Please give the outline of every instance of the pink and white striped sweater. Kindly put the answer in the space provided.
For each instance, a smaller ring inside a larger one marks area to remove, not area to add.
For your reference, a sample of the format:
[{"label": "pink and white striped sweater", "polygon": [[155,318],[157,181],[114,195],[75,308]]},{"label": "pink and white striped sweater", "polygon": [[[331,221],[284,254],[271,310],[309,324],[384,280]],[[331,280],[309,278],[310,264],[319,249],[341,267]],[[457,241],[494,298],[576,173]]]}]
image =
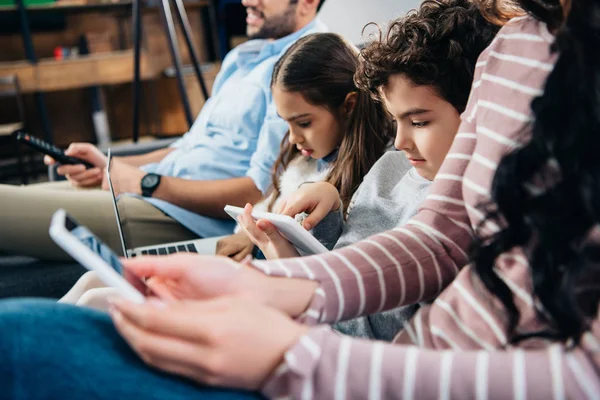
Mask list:
[{"label": "pink and white striped sweater", "polygon": [[[316,326],[286,353],[284,361],[265,384],[262,392],[271,398],[325,399],[498,398],[534,399],[600,398],[600,318],[596,318],[591,329],[576,348],[568,350],[564,343],[532,340],[511,348],[507,334],[507,322],[502,305],[491,297],[466,263],[474,229],[484,218],[476,206],[489,200],[491,181],[499,159],[517,145],[525,123],[530,121],[530,100],[542,92],[543,85],[556,60],[549,48],[553,38],[542,23],[526,17],[512,20],[503,28],[490,46],[480,57],[470,98],[459,132],[421,210],[406,226],[374,236],[348,247],[322,255],[254,263],[256,267],[271,275],[310,279],[321,282],[312,302],[300,320],[310,324],[330,323],[425,300],[436,299],[431,306],[423,308],[393,344],[353,339],[337,335],[327,326]],[[513,292],[521,317],[517,331],[531,332],[544,326],[536,317],[527,260],[519,250],[499,258],[496,269]],[[500,228],[490,222],[485,228],[493,232]]]}]

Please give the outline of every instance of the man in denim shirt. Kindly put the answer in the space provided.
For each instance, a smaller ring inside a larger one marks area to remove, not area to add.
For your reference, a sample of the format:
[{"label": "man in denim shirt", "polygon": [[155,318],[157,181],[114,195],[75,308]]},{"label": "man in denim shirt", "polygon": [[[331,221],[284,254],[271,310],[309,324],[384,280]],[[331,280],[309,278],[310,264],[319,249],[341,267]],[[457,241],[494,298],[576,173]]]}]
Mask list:
[{"label": "man in denim shirt", "polygon": [[[315,16],[324,0],[242,0],[247,12],[247,33],[251,40],[237,47],[227,55],[213,86],[211,98],[207,101],[189,132],[168,148],[141,155],[112,159],[111,176],[115,189],[120,196],[119,203],[124,230],[131,247],[203,237],[212,237],[231,233],[234,223],[222,210],[226,204],[241,205],[258,201],[269,187],[272,167],[278,155],[280,143],[287,129],[286,123],[277,115],[270,90],[271,75],[275,63],[290,45],[306,34],[326,31],[326,27]],[[69,147],[67,154],[90,162],[97,167],[87,170],[81,165],[58,167],[58,173],[67,177],[70,183],[56,183],[23,187],[0,185],[0,195],[8,206],[0,215],[0,226],[14,225],[14,229],[0,231],[0,251],[34,256],[46,259],[60,259],[65,256],[48,238],[47,229],[50,216],[57,208],[64,208],[114,249],[118,249],[119,245],[109,192],[97,190],[64,190],[68,189],[100,186],[107,188],[104,176],[106,157],[92,144],[76,143]]]}]

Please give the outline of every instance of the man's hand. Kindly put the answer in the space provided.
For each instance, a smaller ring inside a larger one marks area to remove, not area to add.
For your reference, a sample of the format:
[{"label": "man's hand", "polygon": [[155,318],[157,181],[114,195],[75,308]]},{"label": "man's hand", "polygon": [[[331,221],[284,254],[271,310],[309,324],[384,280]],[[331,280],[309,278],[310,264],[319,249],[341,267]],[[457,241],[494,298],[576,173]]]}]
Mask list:
[{"label": "man's hand", "polygon": [[[141,195],[141,180],[146,174],[145,172],[136,167],[130,165],[114,157],[111,162],[111,179],[116,196],[125,193],[131,193]],[[105,176],[102,182],[102,187],[104,190],[108,190],[108,183]]]},{"label": "man's hand", "polygon": [[[66,177],[73,186],[78,187],[92,187],[100,185],[103,179],[104,173],[107,163],[107,157],[96,147],[89,143],[72,143],[64,153],[68,156],[75,157],[88,162],[95,167],[88,169],[82,164],[72,165],[60,165],[57,169],[58,174]],[[49,166],[56,164],[56,161],[47,155],[44,158],[44,163]]]},{"label": "man's hand", "polygon": [[329,212],[338,210],[340,206],[341,202],[339,193],[335,187],[329,183],[325,182],[317,182],[315,183],[305,184],[281,202],[277,208],[276,212],[282,214],[287,215],[293,218],[298,214],[304,212],[310,214],[303,220],[303,227],[308,230],[316,226]]},{"label": "man's hand", "polygon": [[229,257],[238,262],[243,260],[247,256],[251,254],[254,247],[254,245],[248,236],[242,231],[237,233],[223,238],[218,241],[216,247],[216,255],[221,256]]}]

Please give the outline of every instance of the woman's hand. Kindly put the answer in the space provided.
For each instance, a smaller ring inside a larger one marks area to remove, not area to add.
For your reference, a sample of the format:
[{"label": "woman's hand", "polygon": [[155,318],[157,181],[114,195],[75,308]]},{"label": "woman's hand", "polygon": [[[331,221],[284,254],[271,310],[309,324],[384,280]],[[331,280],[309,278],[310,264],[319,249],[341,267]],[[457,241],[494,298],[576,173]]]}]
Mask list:
[{"label": "woman's hand", "polygon": [[216,247],[216,255],[221,256],[229,257],[236,261],[241,262],[246,256],[251,255],[254,245],[253,241],[245,234],[244,230],[223,238],[218,241]]},{"label": "woman's hand", "polygon": [[[71,165],[61,165],[56,169],[57,174],[65,176],[74,187],[90,187],[99,186],[103,180],[104,170],[107,164],[107,157],[95,146],[89,143],[72,143],[65,151],[66,155],[84,160],[94,165],[94,168],[87,169],[83,164]],[[44,163],[49,166],[57,162],[51,157],[47,155],[44,158]]]},{"label": "woman's hand", "polygon": [[[139,257],[122,261],[126,272],[125,277],[131,274],[139,278],[147,278],[146,283],[151,290],[163,299],[180,300],[209,299],[222,296],[231,295],[244,296],[260,302],[266,302],[264,296],[269,278],[261,272],[245,265],[237,263],[226,257],[205,256],[187,253],[179,253],[174,255],[154,257]],[[131,283],[136,283],[132,278]]]},{"label": "woman's hand", "polygon": [[248,265],[238,263],[226,257],[206,256],[186,253],[166,256],[142,257],[122,261],[126,272],[139,278],[147,278],[146,283],[151,290],[162,299],[166,301],[189,300],[205,300],[229,296],[244,298],[276,308],[293,317],[297,316],[306,310],[318,286],[317,282],[308,280],[271,277]]},{"label": "woman's hand", "polygon": [[244,213],[240,215],[237,219],[245,234],[255,245],[259,247],[267,259],[273,259],[295,257],[300,256],[295,248],[286,238],[281,235],[276,227],[267,220],[259,220],[255,222],[253,217],[251,216],[252,206],[248,203],[244,209]]},{"label": "woman's hand", "polygon": [[116,328],[133,349],[147,364],[164,371],[189,378],[199,383],[218,386],[257,390],[281,362],[286,351],[291,347],[307,332],[308,328],[295,322],[280,312],[262,304],[238,297],[225,297],[206,301],[190,301],[171,303],[164,303],[152,300],[140,305],[120,299],[112,299],[110,312]]},{"label": "woman's hand", "polygon": [[341,202],[338,190],[332,184],[325,182],[316,182],[302,185],[297,190],[281,202],[277,208],[276,212],[282,214],[287,215],[293,218],[298,214],[304,212],[310,214],[303,220],[303,227],[308,230],[316,226],[329,212],[338,210]]}]

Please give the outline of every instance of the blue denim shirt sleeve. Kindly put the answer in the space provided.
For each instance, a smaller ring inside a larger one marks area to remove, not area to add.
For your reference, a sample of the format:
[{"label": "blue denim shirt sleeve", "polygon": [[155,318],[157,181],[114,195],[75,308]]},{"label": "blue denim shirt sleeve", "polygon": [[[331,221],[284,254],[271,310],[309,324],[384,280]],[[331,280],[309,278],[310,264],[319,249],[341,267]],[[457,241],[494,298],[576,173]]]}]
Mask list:
[{"label": "blue denim shirt sleeve", "polygon": [[[235,67],[235,63],[236,62],[238,50],[234,49],[228,53],[223,61],[220,69],[215,78],[211,91],[210,97],[205,105],[212,101],[212,98],[218,94],[219,90],[230,75]],[[194,140],[193,136],[195,135],[194,125],[206,122],[199,118],[194,121],[194,123],[189,131],[177,140],[169,145],[170,148],[178,149],[184,147],[187,141]]]},{"label": "blue denim shirt sleeve", "polygon": [[252,156],[250,162],[250,167],[247,172],[246,175],[252,179],[259,190],[264,194],[266,194],[271,184],[271,180],[273,169],[273,165],[279,154],[280,146],[283,138],[288,129],[288,125],[283,119],[278,116],[275,105],[271,96],[264,122],[261,128],[256,150]]}]

